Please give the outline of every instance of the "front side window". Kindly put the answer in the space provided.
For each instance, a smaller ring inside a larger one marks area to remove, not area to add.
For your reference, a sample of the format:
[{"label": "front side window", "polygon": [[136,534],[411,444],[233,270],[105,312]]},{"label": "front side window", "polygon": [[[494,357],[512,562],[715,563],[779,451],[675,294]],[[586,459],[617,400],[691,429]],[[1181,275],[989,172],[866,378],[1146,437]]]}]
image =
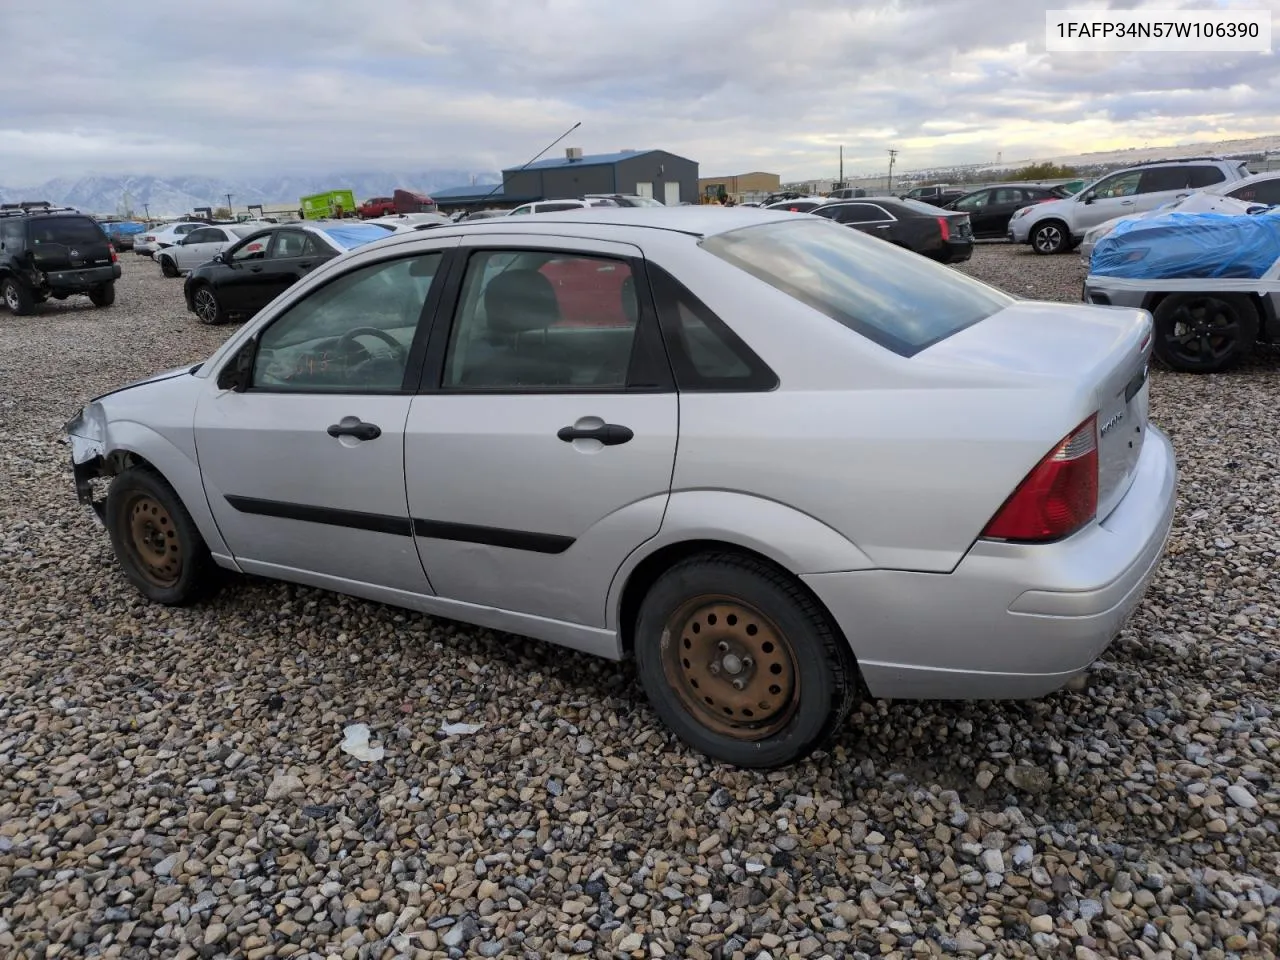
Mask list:
[{"label": "front side window", "polygon": [[945,266],[853,230],[839,229],[815,217],[791,222],[783,221],[735,229],[700,241],[701,248],[884,347],[908,357],[941,340],[988,317],[1016,301],[1012,297]]},{"label": "front side window", "polygon": [[468,261],[458,308],[451,331],[443,381],[444,388],[471,390],[584,389],[624,389],[639,318],[639,301],[630,265],[625,260],[566,252],[493,250],[473,253]]},{"label": "front side window", "polygon": [[[979,193],[972,194],[955,202],[954,208],[958,210],[967,210],[971,211],[979,209],[987,204],[990,194],[987,190]],[[1002,202],[998,198],[996,202]]]},{"label": "front side window", "polygon": [[1105,199],[1132,196],[1138,192],[1142,171],[1133,171],[1116,175],[1103,180],[1096,186],[1092,192],[1095,199]]},{"label": "front side window", "polygon": [[14,219],[12,220],[0,221],[0,241],[3,245],[5,250],[11,253],[21,248],[23,244],[25,228],[24,221]]},{"label": "front side window", "polygon": [[236,248],[232,256],[233,261],[238,262],[253,260],[260,260],[266,258],[266,252],[271,240],[272,235],[268,233],[253,238]]},{"label": "front side window", "polygon": [[532,205],[524,205],[511,210],[510,215],[524,215],[532,213]]},{"label": "front side window", "polygon": [[348,393],[397,392],[402,388],[410,347],[418,328],[430,289],[443,255],[437,252],[372,264],[347,273],[300,300],[261,332],[254,363],[252,388],[280,392],[327,392]]}]

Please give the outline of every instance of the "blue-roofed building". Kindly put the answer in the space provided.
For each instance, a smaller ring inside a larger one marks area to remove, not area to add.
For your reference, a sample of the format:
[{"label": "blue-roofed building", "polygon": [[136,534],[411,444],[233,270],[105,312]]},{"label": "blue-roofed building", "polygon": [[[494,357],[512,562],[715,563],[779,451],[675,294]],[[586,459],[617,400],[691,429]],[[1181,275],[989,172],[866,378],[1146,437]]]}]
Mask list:
[{"label": "blue-roofed building", "polygon": [[455,187],[432,191],[431,196],[443,210],[494,207],[508,208],[536,200],[578,198],[588,194],[626,194],[650,197],[670,206],[698,202],[698,163],[663,150],[626,150],[606,154],[584,155],[580,148],[567,148],[564,156],[538,160],[522,169],[518,166],[503,170],[503,186],[495,192],[493,184]]}]

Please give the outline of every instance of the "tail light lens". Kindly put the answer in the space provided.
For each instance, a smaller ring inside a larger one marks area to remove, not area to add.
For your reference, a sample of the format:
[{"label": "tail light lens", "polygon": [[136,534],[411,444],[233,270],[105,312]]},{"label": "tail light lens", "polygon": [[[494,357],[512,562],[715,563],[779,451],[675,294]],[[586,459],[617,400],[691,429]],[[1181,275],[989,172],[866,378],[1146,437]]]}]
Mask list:
[{"label": "tail light lens", "polygon": [[941,232],[941,239],[945,242],[950,239],[950,224],[948,218],[944,217],[939,217],[938,220]]},{"label": "tail light lens", "polygon": [[984,529],[982,538],[1035,543],[1062,539],[1077,531],[1093,519],[1097,511],[1098,491],[1098,457],[1095,414],[1082,423],[1058,444],[1025,478]]},{"label": "tail light lens", "polygon": [[118,258],[116,250],[113,244],[109,244],[109,248],[110,258],[112,262],[118,262]]}]

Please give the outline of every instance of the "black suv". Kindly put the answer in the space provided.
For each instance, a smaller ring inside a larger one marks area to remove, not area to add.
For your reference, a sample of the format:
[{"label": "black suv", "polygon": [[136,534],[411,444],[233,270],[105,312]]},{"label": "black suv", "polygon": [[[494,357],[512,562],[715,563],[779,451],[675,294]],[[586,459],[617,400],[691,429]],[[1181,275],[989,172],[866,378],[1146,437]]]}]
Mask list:
[{"label": "black suv", "polygon": [[87,294],[95,306],[104,307],[114,303],[114,281],[122,275],[116,252],[103,228],[95,220],[70,208],[56,207],[43,203],[0,204],[0,297],[15,315],[31,314],[37,305],[51,297],[61,300],[72,294]]}]

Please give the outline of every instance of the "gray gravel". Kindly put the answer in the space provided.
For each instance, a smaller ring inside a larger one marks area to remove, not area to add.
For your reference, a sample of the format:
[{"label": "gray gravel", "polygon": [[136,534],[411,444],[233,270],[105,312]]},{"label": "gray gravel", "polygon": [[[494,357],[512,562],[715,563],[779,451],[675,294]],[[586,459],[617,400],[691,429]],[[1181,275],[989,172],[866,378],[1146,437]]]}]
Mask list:
[{"label": "gray gravel", "polygon": [[[105,536],[76,505],[60,427],[87,397],[158,369],[203,358],[228,331],[201,327],[181,308],[180,281],[164,281],[153,265],[127,253],[116,306],[103,311],[74,300],[31,318],[0,318],[0,957],[620,957],[759,958],[892,956],[1224,958],[1276,956],[1280,914],[1280,650],[1276,630],[1280,362],[1265,354],[1236,374],[1199,378],[1154,372],[1153,417],[1171,433],[1183,466],[1182,499],[1170,549],[1148,599],[1081,688],[1027,704],[865,704],[831,750],[791,770],[762,775],[718,767],[678,745],[643,702],[630,668],[311,589],[243,580],[206,606],[179,612],[144,603],[117,572]],[[963,269],[1019,294],[1077,300],[1081,273],[1077,257],[1045,258],[986,244]],[[339,749],[344,725],[366,723],[385,759],[365,764]],[[480,724],[478,731],[444,735],[444,723]]]}]

